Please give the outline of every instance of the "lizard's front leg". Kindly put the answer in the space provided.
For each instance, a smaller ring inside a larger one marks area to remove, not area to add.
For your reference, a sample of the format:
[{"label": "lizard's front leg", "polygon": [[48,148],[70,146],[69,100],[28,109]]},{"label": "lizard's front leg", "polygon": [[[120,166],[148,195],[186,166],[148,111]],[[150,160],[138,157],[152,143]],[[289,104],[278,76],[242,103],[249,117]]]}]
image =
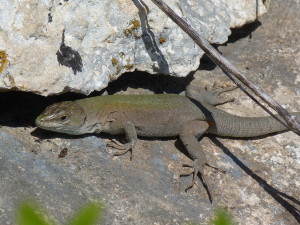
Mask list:
[{"label": "lizard's front leg", "polygon": [[114,153],[114,156],[117,156],[122,155],[128,152],[129,151],[131,152],[131,156],[130,159],[132,159],[132,153],[137,141],[137,133],[135,128],[132,122],[130,121],[123,121],[116,119],[109,124],[109,127],[111,131],[115,131],[117,130],[121,132],[121,133],[125,133],[127,141],[129,141],[127,143],[123,144],[113,139],[108,145],[114,148],[119,150]]},{"label": "lizard's front leg", "polygon": [[184,125],[179,135],[180,139],[181,140],[193,161],[193,165],[188,167],[192,167],[192,172],[183,174],[181,175],[193,175],[193,179],[192,184],[188,186],[186,190],[192,188],[195,183],[195,179],[199,173],[206,188],[211,202],[212,200],[212,196],[210,192],[209,184],[207,182],[205,178],[204,170],[204,166],[207,164],[205,154],[200,145],[198,141],[199,138],[206,132],[209,127],[208,123],[204,121],[195,120],[188,123]]}]

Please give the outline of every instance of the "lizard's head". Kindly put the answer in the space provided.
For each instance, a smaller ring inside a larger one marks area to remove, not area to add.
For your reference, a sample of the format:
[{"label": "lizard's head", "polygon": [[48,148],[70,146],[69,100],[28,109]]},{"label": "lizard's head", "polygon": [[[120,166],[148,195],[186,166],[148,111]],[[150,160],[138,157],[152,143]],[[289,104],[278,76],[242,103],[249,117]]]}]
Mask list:
[{"label": "lizard's head", "polygon": [[64,101],[66,102],[57,103],[47,107],[45,111],[36,118],[35,123],[37,127],[48,130],[63,133],[71,134],[75,135],[78,134],[82,134],[81,129],[85,122],[86,118],[86,114],[80,105],[75,102],[69,101]]}]

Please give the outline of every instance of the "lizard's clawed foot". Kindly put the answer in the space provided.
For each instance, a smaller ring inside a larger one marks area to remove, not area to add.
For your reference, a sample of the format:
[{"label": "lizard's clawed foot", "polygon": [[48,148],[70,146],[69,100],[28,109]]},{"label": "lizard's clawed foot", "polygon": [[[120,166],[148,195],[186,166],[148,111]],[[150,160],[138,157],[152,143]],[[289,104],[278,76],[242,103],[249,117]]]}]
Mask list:
[{"label": "lizard's clawed foot", "polygon": [[225,98],[221,96],[219,96],[223,93],[231,91],[237,89],[237,87],[218,88],[217,89],[216,84],[215,82],[210,90],[206,85],[205,89],[205,93],[206,92],[204,96],[205,96],[204,98],[205,102],[206,102],[212,105],[219,105],[234,101],[234,98]]},{"label": "lizard's clawed foot", "polygon": [[108,146],[114,148],[119,149],[123,149],[121,150],[125,149],[125,145],[119,141],[115,139],[112,139],[111,141],[107,143]]},{"label": "lizard's clawed foot", "polygon": [[227,172],[223,170],[206,163],[203,164],[197,159],[193,161],[193,165],[184,164],[183,167],[188,167],[192,169],[191,171],[184,173],[180,174],[180,176],[187,176],[192,175],[193,177],[192,182],[190,185],[189,184],[185,190],[186,192],[193,187],[196,183],[195,179],[199,173],[199,177],[202,182],[204,186],[207,191],[210,200],[212,203],[213,197],[210,190],[211,190],[209,183],[206,180],[206,178],[204,172],[204,167],[205,165],[215,169],[223,173],[225,173]]},{"label": "lizard's clawed foot", "polygon": [[208,86],[204,87],[206,88],[199,88],[192,86],[187,87],[186,94],[187,96],[192,98],[201,102],[202,101],[212,105],[219,105],[234,101],[234,98],[225,98],[219,95],[223,94],[222,93],[231,91],[236,89],[237,87],[217,88],[215,82],[211,88],[208,88]]},{"label": "lizard's clawed foot", "polygon": [[[199,172],[198,162],[196,159],[194,162],[193,160],[193,165],[191,165],[185,164],[181,166],[186,167],[188,167],[192,169],[190,172],[181,173],[180,176],[187,176],[192,175],[192,183],[186,187],[185,191],[187,192],[190,189],[196,184],[195,179],[197,176]],[[203,166],[200,170],[200,174],[202,170],[203,172]]]},{"label": "lizard's clawed foot", "polygon": [[119,149],[112,155],[114,156],[118,156],[123,155],[129,151],[130,151],[131,155],[130,156],[130,160],[134,159],[133,158],[133,148],[134,148],[136,143],[135,141],[131,141],[125,144],[123,144],[115,139],[112,139],[107,145],[110,147],[117,149]]}]

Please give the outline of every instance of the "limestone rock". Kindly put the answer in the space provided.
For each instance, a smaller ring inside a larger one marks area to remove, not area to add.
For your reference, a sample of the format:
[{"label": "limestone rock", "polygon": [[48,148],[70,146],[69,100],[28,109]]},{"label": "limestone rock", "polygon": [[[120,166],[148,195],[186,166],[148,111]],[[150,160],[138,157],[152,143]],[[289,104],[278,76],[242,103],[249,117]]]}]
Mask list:
[{"label": "limestone rock", "polygon": [[[206,191],[198,178],[196,186],[185,193],[185,189],[192,181],[191,177],[178,177],[183,171],[182,164],[191,162],[180,142],[170,139],[139,138],[132,162],[129,154],[117,157],[111,157],[114,150],[104,144],[113,138],[124,141],[124,136],[94,134],[75,136],[66,135],[38,129],[34,126],[34,119],[49,105],[59,101],[79,99],[77,94],[64,94],[47,98],[29,93],[8,92],[0,94],[1,109],[0,118],[0,225],[14,225],[15,211],[19,202],[24,199],[33,199],[59,224],[65,224],[80,206],[92,200],[100,200],[104,205],[105,209],[103,225],[128,224],[143,224],[147,225],[160,224],[209,224],[215,209],[220,206],[226,208],[233,217],[236,224],[250,225],[263,224],[284,225],[299,224],[300,152],[300,138],[295,133],[289,132],[252,139],[203,138],[200,143],[206,154],[208,162],[226,171],[226,175],[214,169],[205,168],[215,199],[213,205],[209,202]],[[289,111],[300,111],[300,73],[299,60],[295,59],[295,54],[300,43],[298,24],[300,24],[299,10],[300,4],[292,0],[274,0],[269,15],[261,18],[262,25],[254,31],[242,28],[234,31],[234,36],[244,36],[245,32],[252,34],[252,39],[246,37],[224,46],[219,46],[219,50],[235,64],[246,71],[248,77],[269,93]],[[121,89],[127,87],[126,94],[149,94],[150,90],[160,94],[162,90],[170,93],[182,93],[185,87],[184,83],[190,83],[190,77],[179,79],[177,77],[145,75],[141,73],[127,73],[107,89]],[[227,97],[236,97],[235,102],[220,106],[227,112],[242,116],[265,116],[264,111],[239,90],[227,93]],[[199,70],[191,83],[196,86],[210,84],[214,81],[224,86],[228,81],[219,68],[212,70]],[[144,90],[130,88],[133,82],[133,87],[144,87]]]},{"label": "limestone rock", "polygon": [[[110,81],[115,79],[125,72],[137,70],[152,73],[161,73],[176,76],[184,76],[199,67],[199,60],[203,53],[197,45],[150,0],[144,0],[144,9],[139,0],[121,0],[83,1],[77,0],[69,1],[47,0],[43,1],[33,0],[1,0],[0,8],[0,89],[7,90],[12,89],[37,93],[45,96],[70,91],[88,94],[93,91],[105,88]],[[212,0],[201,2],[197,0],[181,1],[169,0],[165,2],[184,18],[211,43],[225,43],[230,32],[230,28],[237,27],[254,20],[257,16],[266,12],[266,8],[261,1],[235,0],[228,1]]]}]

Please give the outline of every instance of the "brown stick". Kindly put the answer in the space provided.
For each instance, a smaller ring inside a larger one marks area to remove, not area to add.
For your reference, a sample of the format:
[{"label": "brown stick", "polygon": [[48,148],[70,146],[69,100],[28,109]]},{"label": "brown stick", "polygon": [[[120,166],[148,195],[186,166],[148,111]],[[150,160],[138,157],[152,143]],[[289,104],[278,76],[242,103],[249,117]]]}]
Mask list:
[{"label": "brown stick", "polygon": [[232,75],[250,89],[265,102],[279,114],[286,122],[284,124],[297,134],[300,135],[300,125],[295,116],[293,116],[273,99],[269,95],[247,78],[232,64],[224,57],[198,33],[184,20],[173,11],[170,7],[160,0],[151,0],[164,12],[184,31],[194,40],[213,62],[217,64],[225,73],[228,76]]}]

